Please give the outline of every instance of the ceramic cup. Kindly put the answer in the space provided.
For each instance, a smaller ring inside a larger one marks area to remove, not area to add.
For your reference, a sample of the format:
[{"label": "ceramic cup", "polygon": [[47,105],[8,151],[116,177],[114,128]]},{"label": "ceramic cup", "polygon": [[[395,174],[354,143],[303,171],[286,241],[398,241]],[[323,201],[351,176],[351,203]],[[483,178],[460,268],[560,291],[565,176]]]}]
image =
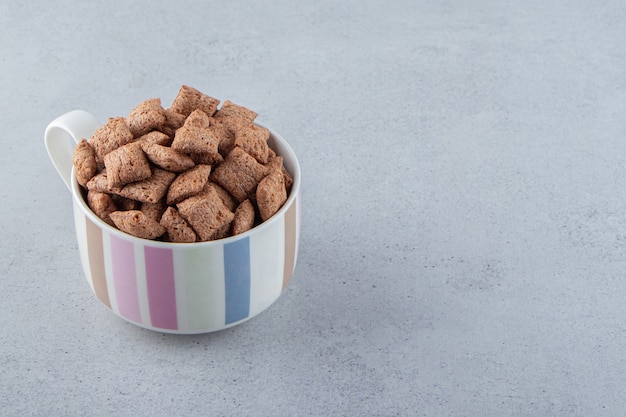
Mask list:
[{"label": "ceramic cup", "polygon": [[278,155],[283,157],[285,167],[294,178],[293,186],[285,204],[273,217],[243,234],[214,241],[195,243],[168,243],[137,238],[120,231],[100,220],[87,206],[72,166],[72,156],[75,143],[82,138],[88,138],[100,125],[92,114],[76,109],[59,117],[50,123],[45,131],[44,142],[51,160],[72,195],[75,227],[81,263],[87,280],[96,297],[110,310],[120,317],[141,327],[162,332],[184,334],[206,333],[221,330],[241,323],[259,314],[277,300],[288,284],[294,271],[298,252],[300,217],[300,168],[293,150],[278,133],[269,128],[271,135],[268,142]]}]

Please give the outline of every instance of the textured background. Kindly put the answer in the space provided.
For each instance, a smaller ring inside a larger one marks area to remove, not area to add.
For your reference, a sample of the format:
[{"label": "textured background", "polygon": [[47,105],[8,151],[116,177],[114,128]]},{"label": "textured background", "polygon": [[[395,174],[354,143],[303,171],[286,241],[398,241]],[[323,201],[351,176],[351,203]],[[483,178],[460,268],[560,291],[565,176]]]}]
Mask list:
[{"label": "textured background", "polygon": [[[621,0],[527,1],[320,1],[301,3],[284,0],[252,2],[140,1],[0,2],[0,104],[2,112],[0,240],[0,414],[4,416],[176,416],[324,416],[620,416],[626,408],[626,279],[626,77],[626,7]],[[261,120],[290,140],[303,168],[303,210],[300,254],[296,272],[286,292],[269,310],[245,324],[214,334],[179,337],[142,330],[110,314],[92,295],[81,271],[73,229],[70,196],[45,154],[43,132],[49,122],[64,112],[81,107],[101,120],[126,114],[143,99],[158,97],[168,106],[182,84],[255,109]]]}]

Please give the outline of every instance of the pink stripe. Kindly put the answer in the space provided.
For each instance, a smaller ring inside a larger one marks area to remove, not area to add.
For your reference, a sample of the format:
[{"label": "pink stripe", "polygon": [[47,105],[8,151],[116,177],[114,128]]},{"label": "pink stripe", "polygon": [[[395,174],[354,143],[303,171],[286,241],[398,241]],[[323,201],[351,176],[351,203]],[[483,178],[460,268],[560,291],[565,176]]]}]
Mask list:
[{"label": "pink stripe", "polygon": [[176,305],[175,282],[173,258],[173,254],[171,249],[160,248],[144,246],[148,299],[152,326],[165,329],[178,330],[178,325]]},{"label": "pink stripe", "polygon": [[118,237],[111,235],[110,239],[111,243],[111,251],[113,275],[117,303],[120,315],[130,320],[141,323],[141,317],[138,298],[135,263],[134,247],[132,243]]}]

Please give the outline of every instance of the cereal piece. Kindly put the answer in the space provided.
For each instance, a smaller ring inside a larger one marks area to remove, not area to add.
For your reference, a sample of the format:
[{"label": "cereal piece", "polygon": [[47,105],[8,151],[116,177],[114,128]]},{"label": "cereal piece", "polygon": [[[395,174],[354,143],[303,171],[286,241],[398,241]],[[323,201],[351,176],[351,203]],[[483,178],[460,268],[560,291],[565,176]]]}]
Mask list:
[{"label": "cereal piece", "polygon": [[211,117],[201,110],[197,109],[192,112],[185,120],[183,126],[194,129],[199,128],[206,129],[210,128],[211,124]]},{"label": "cereal piece", "polygon": [[209,128],[210,124],[208,116],[200,110],[195,110],[187,118],[184,125],[177,130],[173,141],[171,147],[173,149],[180,152],[213,155],[217,157],[218,151],[219,140],[213,131]]},{"label": "cereal piece", "polygon": [[196,164],[215,165],[220,163],[224,160],[220,153],[189,153],[188,155],[193,161]]},{"label": "cereal piece", "polygon": [[151,173],[149,163],[139,143],[134,142],[129,144],[124,145],[105,155],[104,160],[105,166],[107,170],[108,186],[112,188],[126,184],[131,182],[140,181],[150,177]]},{"label": "cereal piece", "polygon": [[283,156],[275,156],[270,158],[268,162],[265,166],[267,168],[268,172],[274,170],[280,170],[284,177],[286,190],[289,192],[293,183],[293,178],[284,166],[283,161]]},{"label": "cereal piece", "polygon": [[253,206],[250,200],[247,199],[239,205],[234,213],[234,217],[233,221],[231,225],[232,234],[235,235],[243,233],[253,227],[255,218],[255,211]]},{"label": "cereal piece", "polygon": [[238,207],[239,202],[235,199],[223,188],[215,182],[209,181],[205,186],[202,193],[207,192],[209,188],[213,188],[221,198],[223,203],[229,208],[229,210],[233,211]]},{"label": "cereal piece", "polygon": [[126,122],[130,130],[134,137],[139,137],[153,130],[156,130],[162,128],[166,122],[166,117],[159,98],[152,98],[141,103],[132,110],[126,118]]},{"label": "cereal piece", "polygon": [[193,230],[175,208],[169,206],[163,214],[160,220],[160,224],[166,229],[168,240],[172,242],[187,243],[195,242],[197,238],[196,234]]},{"label": "cereal piece", "polygon": [[[142,203],[136,200],[124,197],[120,195],[116,194],[111,194],[111,197],[120,211],[133,210],[139,210],[142,204]],[[118,191],[122,189],[120,188]]]},{"label": "cereal piece", "polygon": [[194,196],[184,200],[177,204],[178,210],[182,217],[186,219],[196,233],[200,241],[207,241],[221,238],[227,236],[230,228],[234,215],[223,203],[221,199],[212,188],[210,191],[201,195]]},{"label": "cereal piece", "polygon": [[81,186],[85,187],[87,183],[97,172],[97,166],[95,152],[91,146],[85,139],[81,139],[77,144],[74,150],[72,159],[77,181]]},{"label": "cereal piece", "polygon": [[136,139],[135,142],[141,143],[143,149],[146,145],[151,144],[156,144],[164,146],[169,146],[171,143],[171,137],[164,133],[159,131],[152,131],[145,134]]},{"label": "cereal piece", "polygon": [[146,202],[140,203],[140,211],[144,213],[148,217],[157,221],[160,220],[167,207],[164,201],[162,199],[155,203]]},{"label": "cereal piece", "polygon": [[284,180],[284,177],[281,172],[277,170],[274,170],[259,182],[256,192],[256,198],[259,211],[262,221],[265,221],[275,214],[285,202],[287,198]]},{"label": "cereal piece", "polygon": [[166,109],[164,112],[166,119],[164,126],[160,130],[164,133],[173,138],[176,130],[181,127],[184,123],[186,116],[169,109]]},{"label": "cereal piece", "polygon": [[291,175],[283,165],[281,169],[285,182],[285,187],[287,192],[290,192],[292,186],[294,181],[293,177]]},{"label": "cereal piece", "polygon": [[188,117],[194,110],[199,109],[201,110],[209,116],[211,116],[216,112],[219,100],[202,93],[194,88],[184,85],[183,85],[179,91],[171,106],[170,110]]},{"label": "cereal piece", "polygon": [[127,125],[124,117],[117,117],[113,118],[109,118],[106,124],[97,129],[92,135],[89,140],[90,145],[94,148],[98,165],[100,167],[104,167],[104,156],[119,147],[131,142],[133,139],[133,135]]},{"label": "cereal piece", "polygon": [[138,210],[130,210],[128,211],[116,211],[110,214],[110,216],[117,228],[124,232],[137,237],[147,239],[154,239],[164,234],[166,229],[157,221],[146,216],[145,214]]},{"label": "cereal piece", "polygon": [[269,172],[276,170],[281,170],[281,169],[283,165],[283,157],[281,156],[275,156],[271,158],[270,158],[266,164],[265,165],[265,166]]},{"label": "cereal piece", "polygon": [[106,169],[99,172],[89,180],[85,186],[87,190],[91,191],[108,192],[112,192],[119,191],[120,187],[115,187],[114,191],[108,187],[108,181]]},{"label": "cereal piece", "polygon": [[168,205],[172,205],[201,192],[208,181],[211,170],[211,165],[196,165],[195,167],[178,175],[171,184],[167,193],[166,201]]},{"label": "cereal piece", "polygon": [[154,167],[152,170],[152,175],[144,180],[127,184],[116,192],[118,195],[142,202],[146,202],[155,203],[164,197],[167,192],[168,188],[176,176],[176,174],[159,168]]},{"label": "cereal piece", "polygon": [[118,210],[117,206],[113,200],[110,195],[102,192],[94,191],[88,191],[87,196],[87,201],[88,205],[93,212],[101,219],[110,225],[115,227],[115,225],[110,217],[110,214]]},{"label": "cereal piece", "polygon": [[250,197],[254,198],[254,193],[259,182],[266,174],[266,170],[263,165],[258,163],[254,158],[237,146],[228,154],[223,163],[216,168],[211,178],[215,182],[225,189],[240,202]]},{"label": "cereal piece", "polygon": [[251,126],[238,126],[235,131],[235,140],[234,145],[240,147],[245,151],[252,156],[259,162],[263,164],[267,164],[269,157],[269,147],[267,141],[269,139],[270,133],[268,129],[260,126],[253,125]]},{"label": "cereal piece", "polygon": [[152,163],[166,170],[173,172],[182,172],[192,168],[195,164],[192,158],[183,153],[177,151],[169,147],[156,144],[147,144],[143,146],[144,152]]},{"label": "cereal piece", "polygon": [[210,118],[210,128],[215,134],[219,140],[218,151],[222,156],[226,156],[232,149],[235,145],[235,127],[231,126],[224,122],[214,118]]},{"label": "cereal piece", "polygon": [[226,100],[218,111],[213,115],[217,119],[221,119],[230,125],[235,124],[252,125],[258,114],[255,112],[242,106],[235,104],[228,100]]}]

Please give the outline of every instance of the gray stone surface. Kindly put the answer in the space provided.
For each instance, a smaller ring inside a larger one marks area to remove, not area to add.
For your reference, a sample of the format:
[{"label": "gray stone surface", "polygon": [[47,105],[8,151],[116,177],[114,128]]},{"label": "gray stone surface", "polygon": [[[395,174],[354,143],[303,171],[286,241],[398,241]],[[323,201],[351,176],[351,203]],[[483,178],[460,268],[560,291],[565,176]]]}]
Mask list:
[{"label": "gray stone surface", "polygon": [[[215,2],[187,1],[87,2],[0,2],[0,102],[2,113],[0,240],[0,416],[550,416],[617,416],[626,410],[626,196],[626,9],[622,1],[415,1]],[[169,104],[183,83],[259,111],[259,119],[284,135],[299,156],[303,172],[302,238],[297,270],[286,292],[269,310],[245,324],[216,334],[179,337],[140,329],[110,314],[92,295],[81,270],[73,228],[70,196],[48,159],[43,144],[43,130],[56,116],[79,107],[100,118],[127,114],[139,101],[156,96]]]}]

